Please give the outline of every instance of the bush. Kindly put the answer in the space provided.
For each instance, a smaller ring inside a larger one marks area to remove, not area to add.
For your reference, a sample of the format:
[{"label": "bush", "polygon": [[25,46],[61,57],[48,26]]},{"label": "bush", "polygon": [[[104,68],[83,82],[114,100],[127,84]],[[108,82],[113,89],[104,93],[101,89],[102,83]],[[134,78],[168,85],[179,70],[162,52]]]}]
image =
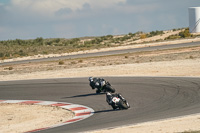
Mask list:
[{"label": "bush", "polygon": [[114,37],[111,35],[107,35],[106,38],[108,39],[112,39]]},{"label": "bush", "polygon": [[170,39],[177,39],[182,38],[180,36],[176,35],[172,35],[166,38],[165,39],[165,40]]},{"label": "bush", "polygon": [[11,67],[5,68],[3,69],[5,70],[13,70],[13,67],[9,66]]},{"label": "bush", "polygon": [[59,43],[60,41],[60,39],[58,38],[56,39],[54,39],[55,44],[56,43]]},{"label": "bush", "polygon": [[146,38],[146,34],[141,34],[140,37],[140,39],[145,39]]},{"label": "bush", "polygon": [[13,70],[13,67],[9,67],[8,70]]},{"label": "bush", "polygon": [[41,45],[43,45],[43,43],[44,39],[41,37],[37,38],[34,40],[34,43]]},{"label": "bush", "polygon": [[179,33],[179,36],[182,38],[191,37],[191,35],[188,28],[187,27],[184,31]]},{"label": "bush", "polygon": [[47,51],[43,51],[43,54],[47,55],[49,53]]},{"label": "bush", "polygon": [[0,53],[0,57],[4,57],[4,54],[2,53]]},{"label": "bush", "polygon": [[72,61],[71,64],[76,64],[76,62],[74,61]]},{"label": "bush", "polygon": [[192,55],[188,57],[191,59],[195,59],[194,58]]},{"label": "bush", "polygon": [[121,40],[122,41],[123,41],[127,40],[131,38],[131,36],[126,35],[122,37]]},{"label": "bush", "polygon": [[58,61],[60,62],[57,64],[62,65],[64,64],[64,61]]},{"label": "bush", "polygon": [[162,31],[153,31],[149,33],[148,36],[149,37],[156,36],[157,35],[161,35],[165,33]]},{"label": "bush", "polygon": [[132,37],[133,35],[134,37],[133,33],[132,34],[131,32],[127,34]]},{"label": "bush", "polygon": [[21,50],[17,53],[21,56],[26,56],[26,53],[22,50]]},{"label": "bush", "polygon": [[77,62],[82,63],[84,61],[81,59]]}]

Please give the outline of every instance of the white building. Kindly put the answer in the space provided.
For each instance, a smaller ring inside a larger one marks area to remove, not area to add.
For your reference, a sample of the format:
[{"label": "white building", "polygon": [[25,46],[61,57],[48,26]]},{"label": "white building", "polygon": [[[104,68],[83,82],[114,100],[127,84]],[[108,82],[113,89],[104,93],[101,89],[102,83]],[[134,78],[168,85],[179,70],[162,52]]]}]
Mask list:
[{"label": "white building", "polygon": [[189,27],[190,33],[196,33],[200,32],[200,7],[191,7],[187,10],[189,10]]}]

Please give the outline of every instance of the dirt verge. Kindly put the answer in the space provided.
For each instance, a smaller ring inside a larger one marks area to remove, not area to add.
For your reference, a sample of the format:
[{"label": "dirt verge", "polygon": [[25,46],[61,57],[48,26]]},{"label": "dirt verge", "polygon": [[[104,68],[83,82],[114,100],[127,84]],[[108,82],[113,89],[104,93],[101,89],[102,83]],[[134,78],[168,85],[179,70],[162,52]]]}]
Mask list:
[{"label": "dirt verge", "polygon": [[63,109],[59,107],[48,106],[38,105],[17,104],[6,103],[1,103],[0,106],[1,109],[0,114],[0,120],[1,118],[0,125],[0,131],[3,133],[20,133],[30,131],[36,129],[44,128],[58,124],[68,120],[72,118],[73,117],[73,113],[70,111]]}]

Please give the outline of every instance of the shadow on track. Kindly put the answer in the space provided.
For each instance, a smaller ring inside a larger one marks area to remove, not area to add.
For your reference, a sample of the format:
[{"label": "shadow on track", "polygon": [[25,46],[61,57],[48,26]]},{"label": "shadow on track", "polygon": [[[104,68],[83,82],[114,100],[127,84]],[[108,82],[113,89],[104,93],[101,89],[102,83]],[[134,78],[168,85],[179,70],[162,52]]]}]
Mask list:
[{"label": "shadow on track", "polygon": [[116,110],[111,109],[107,110],[103,110],[93,112],[95,113],[100,113],[111,112],[115,111],[119,111],[121,110]]},{"label": "shadow on track", "polygon": [[106,93],[101,93],[97,94],[96,93],[92,93],[88,94],[85,94],[73,96],[60,98],[62,99],[71,98],[84,97],[90,96],[101,95],[105,94]]}]

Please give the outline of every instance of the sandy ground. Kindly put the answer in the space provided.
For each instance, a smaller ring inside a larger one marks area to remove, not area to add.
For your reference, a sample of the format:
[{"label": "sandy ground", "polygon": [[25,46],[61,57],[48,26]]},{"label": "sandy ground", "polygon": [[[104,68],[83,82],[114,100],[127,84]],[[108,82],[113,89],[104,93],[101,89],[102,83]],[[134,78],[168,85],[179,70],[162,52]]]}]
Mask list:
[{"label": "sandy ground", "polygon": [[94,76],[98,77],[103,76],[195,76],[199,77],[200,75],[200,69],[199,71],[200,65],[200,59],[187,59],[185,60],[168,61],[156,62],[141,63],[129,64],[114,65],[108,66],[96,66],[92,67],[76,68],[67,69],[55,70],[43,71],[27,73],[20,74],[0,75],[0,80],[3,81],[13,80],[17,80],[22,79],[20,80],[35,79],[62,78],[84,77]]},{"label": "sandy ground", "polygon": [[48,106],[36,105],[18,104],[14,104],[2,103],[0,106],[1,110],[0,111],[0,132],[3,133],[21,133],[29,131],[36,129],[48,127],[53,125],[61,123],[64,121],[66,121],[73,117],[73,113],[70,111],[57,107]]},{"label": "sandy ground", "polygon": [[[139,53],[139,55],[132,54],[119,57],[120,56],[112,57],[112,56],[96,59],[88,59],[88,62],[84,59],[78,60],[66,60],[64,65],[58,65],[58,62],[51,62],[47,63],[22,65],[16,66],[17,65],[11,66],[15,69],[11,70],[8,70],[7,66],[0,67],[0,81],[19,80],[35,79],[58,78],[66,78],[81,77],[98,76],[96,77],[107,76],[185,76],[200,77],[200,58],[199,47],[194,47],[196,48],[179,49],[175,51],[155,51],[152,53]],[[42,107],[36,107],[21,105],[5,105],[7,106],[1,104],[0,117],[0,131],[7,133],[16,131],[17,132],[22,132],[36,128],[41,128],[34,124],[31,126],[26,125],[28,120],[34,123],[37,121],[42,122],[46,127],[45,122],[50,123],[50,120],[45,117],[45,113],[49,115],[51,113],[55,115],[53,110]],[[146,133],[147,132],[162,133],[166,132],[171,133],[188,131],[193,130],[200,130],[200,115],[199,114],[195,115],[179,118],[171,119],[161,121],[151,122],[144,123],[125,127],[121,128],[107,129],[99,131],[92,131],[97,133],[118,132],[116,133],[127,132],[136,132],[140,133],[142,132]],[[56,114],[56,119],[55,120],[52,116],[53,122],[57,122],[62,121],[63,116],[66,112]],[[44,108],[45,111],[40,115],[35,119],[37,112],[38,108]],[[157,44],[145,44],[145,46],[161,45],[161,43]],[[188,40],[188,42],[197,41],[195,38],[194,40]],[[20,111],[12,111],[16,109],[23,109]],[[21,113],[29,112],[28,115]],[[126,46],[122,48],[127,48],[132,46]],[[105,62],[110,62],[110,64],[105,64]],[[21,118],[22,114],[26,118]],[[31,128],[26,130],[25,127]],[[116,49],[120,49],[123,47],[119,47]],[[58,114],[62,114],[59,118]],[[11,59],[6,61],[12,61]]]}]

